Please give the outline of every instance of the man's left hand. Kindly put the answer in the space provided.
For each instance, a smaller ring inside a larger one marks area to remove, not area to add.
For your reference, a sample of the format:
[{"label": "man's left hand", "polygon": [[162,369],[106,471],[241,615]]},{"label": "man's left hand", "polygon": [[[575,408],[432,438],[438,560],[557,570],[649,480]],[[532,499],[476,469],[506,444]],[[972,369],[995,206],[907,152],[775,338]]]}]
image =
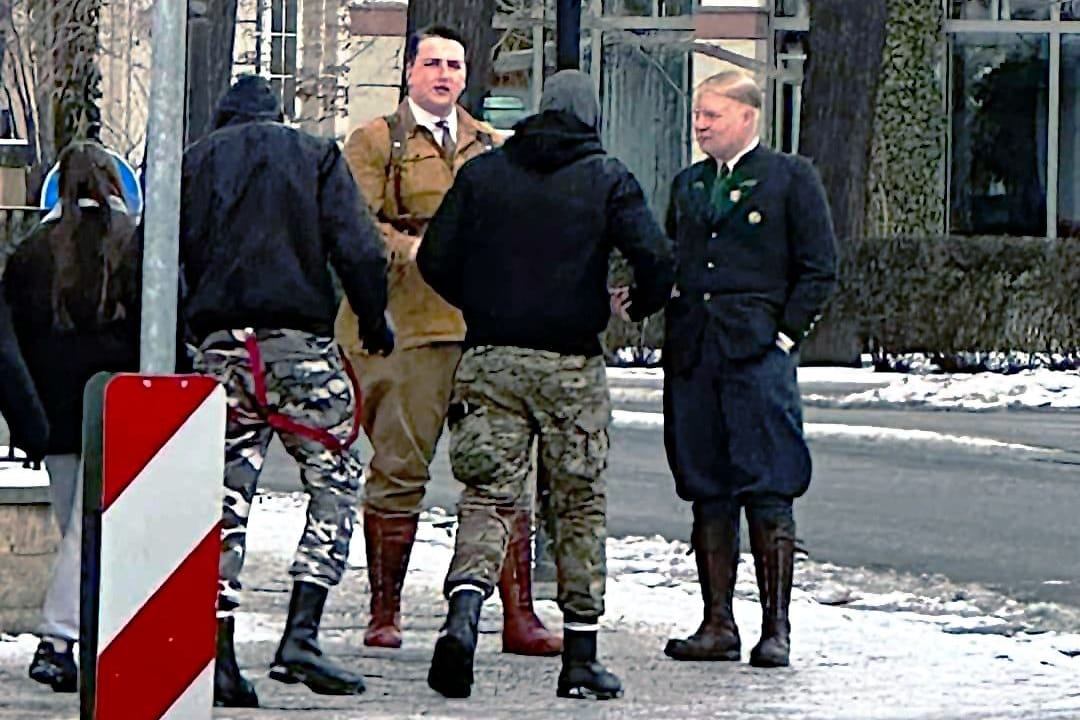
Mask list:
[{"label": "man's left hand", "polygon": [[790,354],[794,347],[795,343],[792,339],[782,332],[778,332],[775,343],[778,348],[786,354]]},{"label": "man's left hand", "polygon": [[609,288],[610,300],[610,306],[612,313],[625,321],[630,322],[629,309],[631,305],[631,301],[629,296],[630,290],[626,285],[621,287]]}]

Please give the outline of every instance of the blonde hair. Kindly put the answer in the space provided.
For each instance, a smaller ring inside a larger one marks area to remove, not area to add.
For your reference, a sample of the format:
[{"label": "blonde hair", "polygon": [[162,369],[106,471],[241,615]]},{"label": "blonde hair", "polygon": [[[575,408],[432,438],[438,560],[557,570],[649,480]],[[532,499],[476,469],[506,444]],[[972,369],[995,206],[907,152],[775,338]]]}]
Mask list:
[{"label": "blonde hair", "polygon": [[753,77],[747,73],[739,70],[730,70],[717,73],[707,78],[699,84],[695,92],[695,98],[705,92],[711,92],[728,98],[757,110],[761,110],[763,106],[763,93]]}]

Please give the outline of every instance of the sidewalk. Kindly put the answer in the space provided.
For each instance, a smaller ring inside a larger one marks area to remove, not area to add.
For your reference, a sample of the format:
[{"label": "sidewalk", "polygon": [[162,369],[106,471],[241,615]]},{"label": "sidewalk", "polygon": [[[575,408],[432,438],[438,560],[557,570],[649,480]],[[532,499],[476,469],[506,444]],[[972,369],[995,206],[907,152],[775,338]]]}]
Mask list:
[{"label": "sidewalk", "polygon": [[[303,523],[302,507],[294,496],[277,496],[258,503],[253,517],[249,560],[245,571],[247,603],[238,623],[239,660],[258,690],[264,708],[256,710],[216,709],[214,718],[332,720],[410,718],[539,720],[549,718],[807,718],[836,720],[880,718],[1074,718],[1080,716],[1079,658],[1080,638],[1066,634],[1017,632],[1023,622],[979,615],[979,598],[947,598],[941,604],[896,593],[873,596],[858,589],[867,585],[837,586],[838,569],[799,563],[793,605],[793,668],[767,671],[753,669],[744,661],[757,637],[758,617],[752,567],[741,564],[735,608],[744,641],[743,663],[675,663],[661,654],[666,637],[693,631],[701,612],[691,557],[685,556],[685,545],[652,537],[609,542],[608,609],[601,638],[601,658],[624,679],[626,697],[606,703],[560,700],[553,694],[560,661],[499,654],[499,605],[494,598],[485,605],[473,698],[465,701],[446,701],[426,687],[426,674],[434,639],[446,608],[438,590],[452,547],[452,522],[437,515],[424,519],[406,585],[404,648],[394,651],[372,650],[361,645],[368,599],[362,540],[354,543],[347,579],[332,595],[322,633],[326,651],[361,669],[368,679],[368,693],[355,697],[321,697],[265,677],[286,614],[288,556]],[[76,696],[57,696],[24,676],[35,642],[29,635],[0,642],[0,717],[4,720],[73,720],[79,716]],[[558,627],[560,617],[552,601],[539,601],[538,609],[550,627]],[[857,609],[886,606],[891,612]]]}]

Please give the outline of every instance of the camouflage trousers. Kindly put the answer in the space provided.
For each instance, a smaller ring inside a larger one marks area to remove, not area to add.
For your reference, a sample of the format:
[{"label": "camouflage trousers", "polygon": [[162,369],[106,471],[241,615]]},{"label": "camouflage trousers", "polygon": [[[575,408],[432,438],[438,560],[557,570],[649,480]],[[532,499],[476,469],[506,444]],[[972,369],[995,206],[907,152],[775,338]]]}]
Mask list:
[{"label": "camouflage trousers", "polygon": [[446,582],[446,594],[461,584],[475,584],[490,593],[498,581],[509,534],[506,510],[519,506],[530,472],[530,450],[535,439],[538,445],[539,478],[547,495],[542,511],[553,546],[558,575],[558,603],[566,616],[579,620],[593,620],[603,613],[606,576],[606,492],[603,479],[609,444],[607,431],[611,410],[602,357],[566,356],[550,352],[511,347],[481,346],[466,351],[457,369],[450,408],[450,458],[454,476],[465,486],[459,506],[459,523],[455,551]]},{"label": "camouflage trousers", "polygon": [[[214,332],[203,342],[195,356],[195,371],[214,377],[226,388],[229,409],[225,445],[225,491],[223,508],[218,611],[224,616],[237,608],[241,586],[239,578],[245,556],[247,523],[268,446],[275,432],[299,466],[302,484],[308,496],[306,525],[289,572],[293,579],[329,587],[338,584],[343,573],[351,540],[362,467],[353,451],[334,451],[319,441],[296,433],[275,430],[268,422],[268,409],[257,402],[250,357],[245,344],[244,330]],[[258,330],[257,340],[264,367],[267,403],[274,411],[310,428],[322,429],[344,442],[352,429],[356,397],[335,340],[293,330]]]}]

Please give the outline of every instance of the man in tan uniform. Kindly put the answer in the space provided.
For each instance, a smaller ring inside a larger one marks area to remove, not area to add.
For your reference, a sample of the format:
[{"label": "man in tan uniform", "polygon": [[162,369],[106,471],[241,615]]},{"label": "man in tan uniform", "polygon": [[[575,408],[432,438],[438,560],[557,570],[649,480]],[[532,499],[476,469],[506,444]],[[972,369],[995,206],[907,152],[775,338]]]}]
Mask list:
[{"label": "man in tan uniform", "polygon": [[[462,355],[465,325],[460,311],[444,301],[420,276],[414,259],[423,233],[464,162],[492,148],[495,131],[456,105],[466,82],[465,46],[460,36],[449,28],[429,27],[410,37],[406,50],[408,96],[392,115],[369,122],[352,132],[345,143],[345,157],[382,230],[390,262],[388,310],[396,332],[396,350],[386,358],[368,354],[359,343],[356,316],[345,300],[337,317],[336,334],[353,363],[361,385],[362,423],[375,451],[365,472],[364,527],[371,592],[371,617],[364,641],[369,646],[400,647],[400,599],[433,454],[447,414],[454,371]],[[546,630],[533,612],[531,592],[530,508],[524,504],[507,518],[512,531],[499,584],[504,610],[503,651],[529,655],[558,655],[562,640]]]}]

